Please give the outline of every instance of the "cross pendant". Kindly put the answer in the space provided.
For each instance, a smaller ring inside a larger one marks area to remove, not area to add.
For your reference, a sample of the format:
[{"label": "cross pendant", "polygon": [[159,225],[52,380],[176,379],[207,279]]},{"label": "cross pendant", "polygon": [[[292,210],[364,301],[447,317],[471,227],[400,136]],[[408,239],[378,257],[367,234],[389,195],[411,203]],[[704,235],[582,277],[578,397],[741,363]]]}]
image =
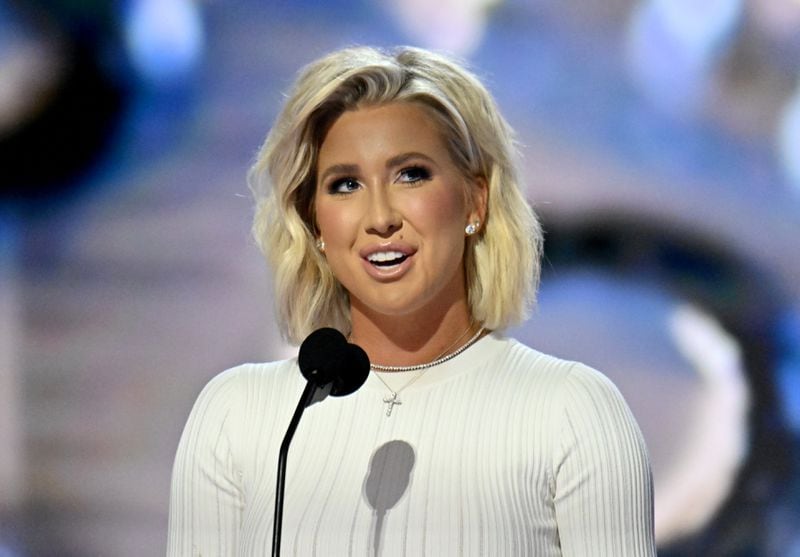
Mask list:
[{"label": "cross pendant", "polygon": [[382,401],[387,404],[386,416],[388,417],[390,416],[395,405],[400,405],[403,403],[397,399],[398,395],[396,392],[392,392],[391,396],[386,396]]}]

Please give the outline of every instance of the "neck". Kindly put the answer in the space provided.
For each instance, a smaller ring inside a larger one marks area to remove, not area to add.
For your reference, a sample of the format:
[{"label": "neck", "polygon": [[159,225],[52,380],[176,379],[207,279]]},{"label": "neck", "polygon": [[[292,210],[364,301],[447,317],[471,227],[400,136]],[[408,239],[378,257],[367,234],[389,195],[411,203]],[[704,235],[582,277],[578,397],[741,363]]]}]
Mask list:
[{"label": "neck", "polygon": [[480,324],[473,323],[465,300],[461,300],[437,313],[428,308],[407,315],[397,316],[389,316],[375,315],[355,302],[351,308],[352,329],[351,340],[363,348],[373,363],[390,366],[407,366],[427,363],[457,349],[479,329]]}]

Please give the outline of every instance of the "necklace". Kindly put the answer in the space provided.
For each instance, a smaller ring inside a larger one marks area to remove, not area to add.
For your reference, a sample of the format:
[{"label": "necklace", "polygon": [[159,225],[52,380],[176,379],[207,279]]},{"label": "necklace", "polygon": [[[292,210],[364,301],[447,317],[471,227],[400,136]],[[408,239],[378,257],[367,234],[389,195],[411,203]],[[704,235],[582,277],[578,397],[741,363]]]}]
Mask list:
[{"label": "necklace", "polygon": [[397,390],[393,390],[379,374],[375,372],[375,375],[391,393],[384,398],[383,402],[387,404],[386,417],[390,416],[394,407],[403,403],[398,398],[399,394],[423,376],[426,371],[431,368],[453,359],[474,344],[480,337],[484,331],[483,327],[479,328],[477,332],[464,344],[456,350],[449,354],[446,353],[460,340],[464,337],[472,326],[472,323],[466,330],[438,356],[432,361],[427,363],[408,366],[386,366],[375,364],[371,365],[371,371],[401,372],[422,371]]}]

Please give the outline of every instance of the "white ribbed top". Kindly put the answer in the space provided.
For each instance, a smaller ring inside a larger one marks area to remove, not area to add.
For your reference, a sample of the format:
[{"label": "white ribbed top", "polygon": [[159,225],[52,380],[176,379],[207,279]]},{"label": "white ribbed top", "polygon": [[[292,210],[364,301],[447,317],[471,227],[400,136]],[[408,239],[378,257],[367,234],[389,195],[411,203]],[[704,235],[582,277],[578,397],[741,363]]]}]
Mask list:
[{"label": "white ribbed top", "polygon": [[[373,375],[357,394],[315,403],[306,410],[289,452],[281,555],[324,556],[459,556],[582,555],[622,557],[654,555],[652,480],[642,435],[619,392],[606,377],[586,366],[541,354],[511,339],[488,335],[459,356],[428,371],[398,396],[403,403],[385,416],[387,388]],[[195,404],[179,444],[173,472],[169,526],[168,555],[268,555],[270,551],[278,449],[305,383],[293,360],[245,365],[221,373],[206,386]],[[404,385],[409,376],[382,375],[393,388]]]}]

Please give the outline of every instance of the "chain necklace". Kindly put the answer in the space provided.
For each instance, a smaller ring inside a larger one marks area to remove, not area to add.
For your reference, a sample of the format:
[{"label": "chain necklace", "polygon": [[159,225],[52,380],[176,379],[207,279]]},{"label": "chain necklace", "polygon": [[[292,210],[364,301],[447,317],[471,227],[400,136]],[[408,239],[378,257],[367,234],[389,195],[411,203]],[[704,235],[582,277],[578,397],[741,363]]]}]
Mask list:
[{"label": "chain necklace", "polygon": [[390,416],[394,407],[403,403],[398,398],[399,394],[423,376],[426,371],[431,368],[453,359],[474,344],[480,337],[484,331],[483,327],[479,328],[477,332],[464,344],[452,353],[445,355],[457,342],[463,338],[472,327],[472,323],[466,330],[438,356],[432,361],[427,363],[408,366],[386,366],[375,364],[371,365],[371,371],[398,372],[422,371],[397,390],[392,389],[378,373],[374,374],[389,391],[391,394],[384,397],[383,402],[387,404],[386,417]]}]

